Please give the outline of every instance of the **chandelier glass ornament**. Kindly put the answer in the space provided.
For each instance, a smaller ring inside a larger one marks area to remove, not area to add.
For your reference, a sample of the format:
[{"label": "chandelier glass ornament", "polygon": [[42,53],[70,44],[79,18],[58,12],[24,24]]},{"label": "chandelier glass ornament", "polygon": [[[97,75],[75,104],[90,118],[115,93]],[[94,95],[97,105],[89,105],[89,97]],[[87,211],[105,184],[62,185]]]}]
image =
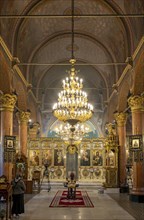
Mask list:
[{"label": "chandelier glass ornament", "polygon": [[74,66],[76,61],[74,58],[74,53],[73,55],[74,47],[74,0],[72,0],[72,59],[70,59],[71,67],[70,71],[68,71],[69,75],[64,81],[63,79],[63,86],[62,84],[63,89],[58,95],[58,102],[53,105],[53,113],[56,118],[61,121],[67,122],[72,125],[74,125],[79,122],[84,122],[88,120],[92,117],[93,111],[93,106],[89,103],[88,102],[87,93],[81,89],[83,89],[83,79],[79,79],[77,76],[77,72]]},{"label": "chandelier glass ornament", "polygon": [[79,123],[73,126],[68,123],[64,124],[62,124],[58,127],[55,128],[55,131],[59,137],[67,143],[75,144],[76,143],[80,143],[85,134],[89,132],[89,127],[87,127],[87,126],[83,124],[79,124]]}]

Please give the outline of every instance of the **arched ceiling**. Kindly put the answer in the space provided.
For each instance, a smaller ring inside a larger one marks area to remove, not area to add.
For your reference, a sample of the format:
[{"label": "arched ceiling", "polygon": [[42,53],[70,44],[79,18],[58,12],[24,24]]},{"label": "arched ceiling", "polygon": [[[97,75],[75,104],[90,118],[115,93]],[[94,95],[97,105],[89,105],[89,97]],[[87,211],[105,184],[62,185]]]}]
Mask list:
[{"label": "arched ceiling", "polygon": [[[67,76],[66,72],[70,67],[68,62],[71,57],[71,41],[72,37],[71,24],[71,0],[0,0],[0,15],[1,35],[14,57],[18,57],[20,61],[20,68],[26,79],[32,86],[32,90],[37,100],[41,105],[41,109],[45,112],[51,112],[53,103],[57,101],[57,94],[61,88],[61,80]],[[74,0],[74,13],[79,16],[74,18],[74,55],[79,65],[75,67],[81,71],[78,73],[84,80],[84,88],[88,93],[90,101],[95,107],[97,114],[97,118],[101,117],[104,110],[104,104],[110,96],[113,90],[113,86],[121,76],[122,72],[126,65],[126,59],[132,55],[139,41],[144,33],[144,17],[138,15],[144,14],[144,0]],[[118,16],[123,14],[127,16]],[[117,63],[114,65],[110,64]]]}]

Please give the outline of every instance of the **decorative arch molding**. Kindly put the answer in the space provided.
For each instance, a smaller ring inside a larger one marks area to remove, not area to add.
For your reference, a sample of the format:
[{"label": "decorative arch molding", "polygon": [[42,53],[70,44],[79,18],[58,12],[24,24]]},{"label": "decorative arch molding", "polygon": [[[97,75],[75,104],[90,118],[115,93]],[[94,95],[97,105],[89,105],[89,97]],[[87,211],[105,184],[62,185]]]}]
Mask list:
[{"label": "decorative arch molding", "polygon": [[128,77],[123,81],[123,82],[119,91],[118,101],[118,105],[117,110],[118,112],[122,112],[126,110],[127,106],[127,100],[130,89],[130,85],[129,81],[130,81]]},{"label": "decorative arch molding", "polygon": [[143,50],[139,57],[139,59],[137,61],[135,68],[134,74],[134,78],[133,93],[135,95],[139,95],[144,92],[144,50]]},{"label": "decorative arch molding", "polygon": [[107,113],[107,119],[106,120],[110,122],[114,120],[114,114],[113,116],[114,111],[118,110],[117,109],[118,103],[118,94],[116,93],[115,92],[109,103],[108,104],[107,110],[106,115]]},{"label": "decorative arch molding", "polygon": [[[9,93],[7,94],[11,93],[11,80],[10,71],[11,71],[8,63],[7,62],[3,53],[1,49],[0,52],[0,90],[4,93]],[[7,83],[4,83],[5,82]]]},{"label": "decorative arch molding", "polygon": [[[129,47],[128,48],[128,53],[130,57],[131,55],[132,54],[134,50],[133,39],[133,35],[130,22],[129,21],[127,17],[121,17],[119,18],[122,23],[124,27],[126,32],[127,42]],[[114,0],[108,1],[110,0],[105,0],[106,3],[118,14],[123,14],[122,10],[119,7]]]},{"label": "decorative arch molding", "polygon": [[37,120],[37,105],[35,99],[34,99],[32,94],[30,91],[27,96],[27,103],[29,103],[28,108],[31,112],[31,117],[33,118],[31,118],[33,122],[36,122]]},{"label": "decorative arch molding", "polygon": [[[19,32],[20,27],[24,21],[25,19],[26,18],[21,18],[17,20],[16,23],[16,24],[13,31],[12,40],[12,49],[11,47],[12,51],[11,49],[13,55],[17,54],[16,53],[16,44]],[[21,14],[22,15],[26,15],[38,4],[42,1],[44,0],[34,0],[32,1],[31,1],[23,11]]]},{"label": "decorative arch molding", "polygon": [[103,137],[103,134],[101,129],[101,125],[98,125],[98,121],[96,117],[94,115],[89,121],[91,122],[98,132],[98,135],[101,137]]},{"label": "decorative arch molding", "polygon": [[[104,76],[104,75],[99,69],[94,66],[92,66],[96,71],[96,72],[100,73],[99,74],[102,78],[105,84],[107,93],[107,96],[109,96],[109,90],[107,81]],[[46,74],[48,70],[49,70],[54,66],[50,66],[52,67],[49,67],[43,71],[44,72],[40,74],[42,75],[40,76],[38,81],[36,93],[36,97],[38,98],[38,88],[42,79]],[[81,59],[77,60],[84,63],[86,63],[86,61],[84,60],[79,60]],[[60,63],[64,61],[63,60],[59,60],[56,62]],[[50,82],[50,84],[56,80],[54,78],[53,81]],[[60,78],[61,80],[61,75]],[[68,63],[68,60],[67,61]]]},{"label": "decorative arch molding", "polygon": [[27,92],[25,87],[21,81],[20,80],[16,80],[15,78],[14,83],[15,83],[14,86],[16,88],[16,92],[18,96],[16,97],[18,98],[17,101],[17,105],[18,109],[25,111],[27,111]]},{"label": "decorative arch molding", "polygon": [[[131,55],[132,50],[133,52],[132,37],[132,31],[130,30],[130,26],[129,22],[127,18],[118,18],[121,20],[127,34],[127,42],[130,42],[130,47],[128,49],[128,54]],[[21,26],[25,19],[26,18],[20,18],[22,19],[18,19],[13,32],[12,41],[12,53],[15,54],[16,52],[16,44],[19,32],[20,26]],[[27,15],[33,8],[39,4],[42,4],[40,3],[44,0],[34,0],[28,4],[26,8],[25,8],[21,14],[22,15]],[[117,13],[122,13],[122,11],[121,10],[113,0],[112,1],[106,0],[106,4],[114,11]]]},{"label": "decorative arch molding", "polygon": [[[102,136],[102,134],[96,123],[94,125],[93,121],[94,122],[93,120],[89,120],[83,123],[84,124],[85,124],[89,126],[90,128],[91,126],[91,131],[93,131],[93,134],[96,130],[98,134],[98,136]],[[51,129],[53,132],[54,127],[59,124],[64,123],[62,122],[61,122],[57,119],[53,118],[53,120],[51,120],[47,128],[46,134],[48,134],[48,133]]]},{"label": "decorative arch molding", "polygon": [[[28,60],[29,63],[33,60],[34,56],[46,45],[52,42],[52,41],[56,41],[59,38],[63,38],[69,36],[71,37],[71,32],[62,32],[47,38],[44,40],[38,45],[37,46],[31,53],[31,54]],[[75,32],[75,36],[76,36],[90,40],[91,42],[95,42],[93,43],[97,45],[109,56],[112,61],[112,62],[116,62],[115,56],[114,55],[110,48],[107,47],[99,41],[93,36],[91,36],[85,33]],[[28,75],[29,73],[29,66],[28,66],[26,71],[27,81],[29,81]],[[114,68],[117,75],[118,74],[118,70],[115,64]]]},{"label": "decorative arch molding", "polygon": [[[43,131],[42,132],[44,136],[48,131],[49,131],[52,126],[57,120],[52,114],[49,118],[50,119],[44,119],[43,115],[42,118],[42,124],[45,125],[46,128],[43,127]],[[94,116],[88,121],[93,124],[93,125],[97,131],[99,136],[103,136],[103,134],[100,127],[99,125],[98,127],[97,118]],[[47,123],[43,121],[44,120],[48,121],[47,122]]]}]

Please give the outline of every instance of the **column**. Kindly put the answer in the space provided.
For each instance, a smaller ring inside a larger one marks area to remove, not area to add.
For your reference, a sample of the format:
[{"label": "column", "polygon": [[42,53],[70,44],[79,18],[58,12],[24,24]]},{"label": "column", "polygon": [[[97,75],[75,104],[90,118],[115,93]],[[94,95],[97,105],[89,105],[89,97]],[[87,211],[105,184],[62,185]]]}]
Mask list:
[{"label": "column", "polygon": [[[142,114],[142,132],[144,138],[144,107],[143,105]],[[144,100],[144,95],[143,98]]]},{"label": "column", "polygon": [[13,135],[13,113],[15,104],[17,100],[17,96],[16,95],[6,94],[2,95],[0,95],[1,111],[1,144],[2,142],[1,147],[0,152],[1,150],[0,157],[0,167],[1,167],[0,171],[1,171],[0,175],[5,174],[8,179],[8,181],[11,181],[12,177],[12,173],[13,163],[8,161],[4,163],[3,152],[4,154],[4,137],[5,135],[9,135],[9,136]]},{"label": "column", "polygon": [[125,147],[126,143],[126,126],[127,114],[122,112],[118,113],[115,113],[114,116],[117,123],[117,131],[119,139],[119,176],[120,188],[120,192],[124,192],[125,191],[124,187],[126,187],[126,151]]},{"label": "column", "polygon": [[[139,161],[135,162],[134,160],[133,165],[133,186],[132,191],[130,194],[130,200],[138,202],[144,201],[144,163],[143,161]],[[131,108],[132,114],[132,134],[135,135],[141,135],[142,133],[142,128],[143,110],[144,98],[140,96],[136,95],[135,96],[131,96],[128,100],[128,103]]]},{"label": "column", "polygon": [[28,130],[28,123],[30,116],[30,112],[26,112],[22,111],[21,112],[17,112],[17,116],[19,124],[19,142],[21,153],[27,157],[27,146]]}]

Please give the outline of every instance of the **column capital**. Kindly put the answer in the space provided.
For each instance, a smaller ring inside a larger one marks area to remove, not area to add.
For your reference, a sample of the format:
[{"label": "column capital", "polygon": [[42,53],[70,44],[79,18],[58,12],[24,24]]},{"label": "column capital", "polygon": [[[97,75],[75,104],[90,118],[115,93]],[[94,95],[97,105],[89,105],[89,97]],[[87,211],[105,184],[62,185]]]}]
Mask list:
[{"label": "column capital", "polygon": [[133,96],[132,96],[128,99],[128,103],[132,111],[135,111],[140,110],[140,112],[143,108],[144,101],[144,97],[137,95]]},{"label": "column capital", "polygon": [[122,127],[123,126],[126,124],[127,117],[127,113],[121,112],[117,113],[116,114],[115,112],[114,117],[117,123],[117,125]]},{"label": "column capital", "polygon": [[1,110],[3,111],[7,110],[8,111],[13,112],[14,108],[15,105],[17,100],[17,96],[13,94],[12,95],[10,94],[4,94],[0,95]]},{"label": "column capital", "polygon": [[22,112],[17,112],[16,115],[18,119],[18,122],[21,123],[26,123],[27,124],[29,120],[30,116],[30,112],[20,111]]}]

